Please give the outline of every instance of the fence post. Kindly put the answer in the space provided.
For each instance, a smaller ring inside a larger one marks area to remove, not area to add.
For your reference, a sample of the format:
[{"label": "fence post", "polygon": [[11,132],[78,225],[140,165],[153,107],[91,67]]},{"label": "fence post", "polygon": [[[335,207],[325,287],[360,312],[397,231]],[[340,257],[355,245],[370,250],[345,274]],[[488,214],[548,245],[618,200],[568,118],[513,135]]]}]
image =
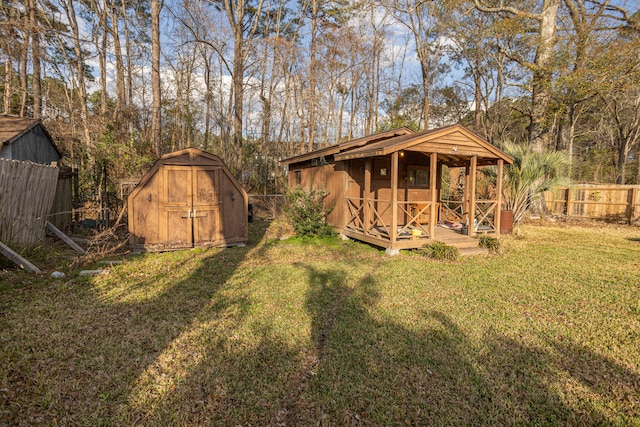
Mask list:
[{"label": "fence post", "polygon": [[574,196],[574,192],[569,188],[567,188],[566,193],[566,204],[565,202],[566,210],[566,217],[570,217],[573,211],[573,202],[572,197]]},{"label": "fence post", "polygon": [[628,224],[631,225],[635,218],[636,199],[638,198],[638,187],[636,186],[629,190],[629,196],[628,201],[627,214]]}]

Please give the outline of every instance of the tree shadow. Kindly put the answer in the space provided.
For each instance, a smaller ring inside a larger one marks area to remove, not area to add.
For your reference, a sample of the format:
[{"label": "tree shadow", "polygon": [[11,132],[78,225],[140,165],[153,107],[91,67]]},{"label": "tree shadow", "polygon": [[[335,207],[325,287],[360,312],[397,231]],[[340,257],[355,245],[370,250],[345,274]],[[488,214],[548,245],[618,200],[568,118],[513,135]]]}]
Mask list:
[{"label": "tree shadow", "polygon": [[[457,322],[455,314],[429,308],[429,301],[416,302],[414,309],[400,312],[389,300],[390,284],[380,282],[378,270],[388,259],[371,255],[367,262],[353,261],[284,263],[279,269],[268,268],[271,287],[262,278],[254,285],[255,270],[244,271],[240,268],[248,257],[263,257],[266,264],[274,254],[260,245],[243,249],[204,251],[185,260],[191,273],[173,282],[168,272],[161,291],[142,301],[127,297],[155,284],[144,275],[118,294],[90,284],[71,283],[38,290],[30,288],[19,294],[26,304],[37,316],[33,324],[19,325],[6,320],[0,326],[4,354],[13,356],[1,380],[2,410],[10,411],[0,424],[227,425],[571,425],[630,424],[638,418],[640,378],[636,371],[575,342],[540,336],[533,339],[491,330],[477,331]],[[23,347],[6,339],[13,327]],[[41,347],[35,345],[48,333],[54,343]],[[22,391],[21,408],[11,405]],[[42,319],[50,319],[51,325],[42,325]]]},{"label": "tree shadow", "polygon": [[[237,268],[251,251],[251,245],[246,248],[191,250],[188,255],[171,253],[138,255],[153,258],[155,271],[131,271],[126,264],[112,268],[111,275],[103,277],[52,282],[47,286],[16,288],[0,295],[0,308],[15,307],[0,324],[0,339],[5,357],[0,375],[0,425],[69,424],[132,424],[145,421],[149,403],[162,398],[162,394],[173,387],[180,375],[171,371],[172,364],[163,358],[167,350],[179,344],[205,316],[210,322],[218,318],[243,319],[252,303],[249,296],[231,282]],[[139,390],[152,380],[157,380],[152,394],[143,395]],[[182,274],[185,265],[189,265],[190,274]]]},{"label": "tree shadow", "polygon": [[[337,425],[359,423],[378,425],[404,424],[409,425],[586,425],[628,422],[638,416],[637,406],[620,404],[627,411],[617,420],[606,407],[637,397],[639,379],[637,373],[574,343],[551,342],[549,346],[539,346],[492,331],[484,332],[481,346],[455,323],[448,314],[436,311],[424,311],[417,324],[429,326],[408,327],[411,323],[392,321],[380,315],[380,295],[373,270],[353,287],[344,284],[345,272],[340,270],[319,271],[306,267],[311,281],[306,304],[311,317],[317,361],[307,383],[302,384],[295,402],[288,406],[287,423],[294,425],[313,422],[325,425]],[[592,397],[585,402],[583,393],[567,396],[562,380],[586,384]],[[599,372],[589,385],[584,383],[584,372]]]}]

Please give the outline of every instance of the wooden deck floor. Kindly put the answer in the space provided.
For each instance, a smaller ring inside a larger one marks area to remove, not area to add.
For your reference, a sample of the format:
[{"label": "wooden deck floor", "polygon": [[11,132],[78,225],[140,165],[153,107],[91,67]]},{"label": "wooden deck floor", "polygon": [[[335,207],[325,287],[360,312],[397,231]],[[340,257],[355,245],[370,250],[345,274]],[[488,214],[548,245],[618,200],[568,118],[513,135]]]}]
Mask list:
[{"label": "wooden deck floor", "polygon": [[478,247],[478,239],[460,233],[453,230],[441,227],[435,227],[435,235],[433,240],[441,241],[449,245],[457,247],[461,249],[464,248]]},{"label": "wooden deck floor", "polygon": [[340,232],[347,237],[359,240],[364,241],[377,246],[386,248],[403,249],[415,249],[420,248],[432,241],[440,241],[464,251],[474,251],[478,249],[478,239],[466,235],[450,229],[441,227],[436,227],[433,240],[425,236],[417,238],[401,238],[392,246],[388,237],[374,234],[373,233],[366,235],[358,231],[345,229]]}]

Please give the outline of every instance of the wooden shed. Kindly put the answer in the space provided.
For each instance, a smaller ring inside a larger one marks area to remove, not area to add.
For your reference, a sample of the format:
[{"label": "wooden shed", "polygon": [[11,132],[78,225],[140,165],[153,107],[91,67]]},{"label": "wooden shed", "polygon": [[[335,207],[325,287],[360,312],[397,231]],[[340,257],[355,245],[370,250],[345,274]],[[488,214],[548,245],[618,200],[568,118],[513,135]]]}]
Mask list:
[{"label": "wooden shed", "polygon": [[[501,179],[504,164],[514,162],[511,157],[461,125],[454,125],[416,133],[406,128],[389,131],[328,147],[282,161],[288,168],[288,182],[291,187],[302,187],[308,189],[324,189],[330,193],[325,201],[328,208],[332,208],[327,222],[343,235],[386,248],[392,252],[402,249],[419,248],[430,240],[437,240],[455,244],[479,232],[500,234]],[[476,187],[478,167],[497,166],[498,180],[497,188],[491,189],[492,197],[479,197]],[[449,177],[459,170],[462,183],[458,197],[451,197],[452,192],[441,193],[445,176],[448,190],[454,185]]]},{"label": "wooden shed", "polygon": [[224,246],[245,245],[248,237],[248,196],[218,156],[193,148],[188,148],[162,156],[154,165],[128,197],[128,223],[130,235],[130,246],[134,252],[172,250],[205,246],[219,247]]},{"label": "wooden shed", "polygon": [[43,126],[40,120],[31,118],[6,115],[0,115],[0,158],[11,160],[29,161],[41,164],[49,165],[53,162],[59,162],[62,156],[55,145],[51,137]]}]

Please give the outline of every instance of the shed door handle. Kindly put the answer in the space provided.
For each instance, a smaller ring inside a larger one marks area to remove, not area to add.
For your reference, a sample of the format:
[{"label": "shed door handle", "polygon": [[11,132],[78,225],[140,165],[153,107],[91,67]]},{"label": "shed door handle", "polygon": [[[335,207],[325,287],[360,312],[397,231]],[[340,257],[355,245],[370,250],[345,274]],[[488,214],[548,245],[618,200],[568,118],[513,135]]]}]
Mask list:
[{"label": "shed door handle", "polygon": [[181,217],[184,218],[191,218],[191,209],[189,209],[185,217],[184,213]]}]

